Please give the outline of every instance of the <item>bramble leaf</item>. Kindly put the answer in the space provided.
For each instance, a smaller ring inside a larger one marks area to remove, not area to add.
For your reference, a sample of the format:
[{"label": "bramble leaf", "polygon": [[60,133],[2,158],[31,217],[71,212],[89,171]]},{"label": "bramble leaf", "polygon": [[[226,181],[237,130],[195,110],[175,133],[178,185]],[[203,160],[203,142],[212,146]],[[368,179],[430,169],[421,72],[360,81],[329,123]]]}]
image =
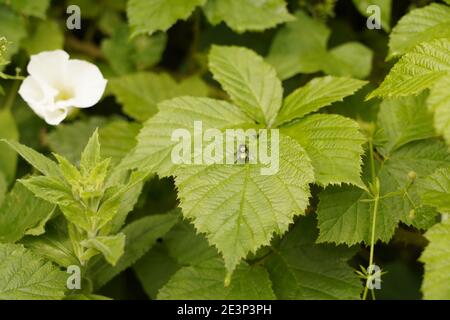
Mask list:
[{"label": "bramble leaf", "polygon": [[283,234],[295,216],[303,214],[308,204],[310,195],[309,186],[314,180],[313,168],[307,155],[301,147],[291,138],[280,136],[279,171],[273,175],[262,176],[260,170],[264,165],[210,165],[183,166],[176,169],[175,176],[184,217],[192,220],[197,230],[201,233],[205,233],[210,243],[215,246],[224,258],[227,269],[230,275],[242,259],[249,253],[254,252],[263,245],[268,245],[275,234]]},{"label": "bramble leaf", "polygon": [[123,76],[112,79],[109,84],[112,92],[123,106],[124,112],[128,115],[139,121],[145,121],[158,112],[158,103],[168,99],[183,95],[198,96],[203,96],[207,95],[207,86],[198,78],[189,78],[177,83],[172,77],[165,73],[157,74],[146,72],[142,72]]},{"label": "bramble leaf", "polygon": [[349,183],[364,188],[363,184],[360,177],[361,173],[362,157],[364,151],[361,145],[365,142],[365,138],[359,130],[358,124],[352,120],[336,115],[317,114],[307,117],[292,125],[289,125],[281,129],[284,133],[295,139],[306,151],[311,159],[314,169],[316,182],[322,185]]},{"label": "bramble leaf", "polygon": [[213,46],[209,56],[209,66],[214,77],[222,86],[224,90],[228,93],[235,104],[242,108],[247,114],[258,122],[271,126],[282,104],[283,92],[281,82],[277,77],[275,70],[253,51],[242,47],[235,47]]},{"label": "bramble leaf", "polygon": [[138,142],[136,148],[125,158],[121,164],[123,167],[134,168],[157,172],[161,177],[173,175],[174,165],[171,158],[172,148],[180,142],[171,140],[172,134],[175,130],[183,128],[193,132],[194,121],[202,121],[202,129],[215,128],[221,130],[234,127],[245,127],[254,122],[248,117],[238,108],[228,102],[206,98],[180,97],[165,101],[159,104],[160,112],[145,123],[143,128],[137,138]]},{"label": "bramble leaf", "polygon": [[426,42],[422,43],[404,55],[394,66],[381,85],[368,96],[368,100],[375,97],[384,97],[382,98],[413,95],[417,95],[422,91],[433,86],[441,79],[449,74],[450,70],[450,40],[444,38],[435,40],[431,42]]},{"label": "bramble leaf", "polygon": [[[450,299],[450,288],[448,284],[450,280],[450,269],[449,265],[450,257],[450,246],[448,245],[450,241],[450,223],[446,222],[442,222],[432,227],[424,236],[430,241],[419,260],[425,264],[424,279],[422,285],[422,291],[424,295],[424,299],[440,300],[441,299],[446,300]],[[450,196],[448,193],[446,197]]]},{"label": "bramble leaf", "polygon": [[203,10],[210,23],[214,25],[218,24],[223,21],[233,30],[239,33],[247,31],[262,31],[265,29],[271,28],[281,23],[293,20],[293,16],[289,14],[284,0],[270,0],[259,2],[251,0],[208,0]]},{"label": "bramble leaf", "polygon": [[207,0],[128,0],[127,13],[132,31],[132,35],[136,35],[145,33],[152,34],[157,31],[166,31],[178,20],[184,20],[188,18],[197,6],[203,5]]},{"label": "bramble leaf", "polygon": [[303,117],[308,114],[316,111],[337,101],[341,101],[346,97],[353,94],[363,86],[367,82],[359,80],[347,78],[341,78],[329,76],[325,76],[327,77],[315,78],[289,95],[284,101],[283,106],[277,117],[277,124],[281,124],[287,122]]},{"label": "bramble leaf", "polygon": [[440,38],[445,38],[450,36],[450,7],[442,4],[433,3],[425,7],[414,9],[410,12],[401,18],[397,25],[393,29],[389,41],[389,57],[392,57],[404,54],[411,50],[418,44]]},{"label": "bramble leaf", "polygon": [[52,300],[63,299],[66,288],[66,281],[67,275],[52,264],[29,250],[20,245],[8,244],[0,244],[0,300],[41,300],[45,299]]},{"label": "bramble leaf", "polygon": [[245,263],[240,264],[237,268],[233,276],[229,285],[225,286],[223,280],[226,274],[226,270],[221,259],[213,259],[204,262],[200,265],[184,267],[177,271],[167,284],[159,291],[157,298],[161,300],[183,300],[197,299],[201,300],[205,299],[220,300],[245,300],[249,299],[256,300],[271,300],[275,298],[267,271],[259,265],[250,266]]},{"label": "bramble leaf", "polygon": [[332,299],[359,299],[362,288],[361,282],[347,262],[355,253],[355,250],[344,247],[336,247],[315,244],[316,233],[316,226],[313,216],[300,218],[278,245],[273,248],[273,252],[266,264],[275,293],[279,299],[299,299],[303,300]]}]

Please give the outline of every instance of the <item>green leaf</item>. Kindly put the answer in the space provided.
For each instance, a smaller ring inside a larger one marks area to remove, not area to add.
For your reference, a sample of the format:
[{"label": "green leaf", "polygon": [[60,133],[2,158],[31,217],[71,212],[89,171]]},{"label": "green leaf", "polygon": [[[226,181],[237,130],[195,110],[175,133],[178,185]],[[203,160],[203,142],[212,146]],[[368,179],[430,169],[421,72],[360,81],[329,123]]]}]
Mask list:
[{"label": "green leaf", "polygon": [[149,216],[135,221],[125,227],[122,231],[126,238],[126,242],[124,251],[124,255],[120,258],[115,266],[108,265],[102,259],[98,259],[90,265],[89,276],[94,282],[95,289],[101,287],[127,268],[131,266],[147,252],[148,252],[160,237],[164,236],[175,224],[179,216],[174,214],[159,215]]},{"label": "green leaf", "polygon": [[20,13],[25,15],[37,17],[43,19],[45,18],[47,10],[50,4],[50,0],[1,0],[0,3],[5,3],[9,5],[16,11]]},{"label": "green leaf", "polygon": [[[183,95],[198,96],[202,96],[207,94],[204,84],[196,80],[188,79],[178,83],[170,76],[164,73],[158,74],[146,72],[144,73],[137,73],[112,79],[109,84],[112,92],[123,107],[126,114],[135,119],[141,121],[145,121],[158,112],[157,104],[164,100]],[[197,86],[184,87],[193,81],[196,81]]]},{"label": "green leaf", "polygon": [[406,15],[402,17],[396,26],[394,27],[390,36],[389,45],[389,57],[392,57],[404,54],[411,50],[418,44],[440,38],[446,38],[450,37],[450,9],[448,6],[441,4],[433,3],[425,7],[414,9]]},{"label": "green leaf", "polygon": [[120,162],[135,146],[137,142],[136,138],[141,127],[139,124],[134,123],[121,120],[116,120],[106,125],[99,129],[99,138],[101,146],[101,154],[102,158],[111,158],[111,164],[114,165]]},{"label": "green leaf", "polygon": [[115,266],[124,253],[125,241],[126,236],[122,233],[112,236],[99,236],[86,240],[81,243],[84,247],[88,248],[95,249],[102,253],[106,260],[113,266]]},{"label": "green leaf", "polygon": [[436,136],[433,126],[433,119],[432,114],[423,106],[426,104],[427,94],[422,94],[416,97],[413,96],[393,99],[388,99],[383,101],[380,107],[377,124],[380,131],[376,136],[375,144],[377,145],[378,150],[387,156],[392,152],[410,142],[430,138]]},{"label": "green leaf", "polygon": [[93,116],[85,120],[81,120],[68,124],[61,124],[48,134],[47,141],[52,151],[53,151],[65,157],[71,162],[75,164],[79,164],[81,154],[87,143],[97,127],[101,127],[107,123],[107,119]]},{"label": "green leaf", "polygon": [[207,239],[201,234],[197,234],[193,225],[185,221],[182,221],[173,227],[169,233],[164,238],[164,244],[166,245],[169,255],[175,259],[181,265],[193,265],[200,264],[204,261],[217,257],[217,250],[209,245]]},{"label": "green leaf", "polygon": [[439,39],[431,42],[422,43],[406,54],[396,63],[380,86],[368,96],[368,100],[375,97],[396,97],[401,96],[416,95],[425,89],[430,88],[449,73],[450,69],[450,40],[446,39]]},{"label": "green leaf", "polygon": [[112,36],[102,41],[101,48],[103,53],[109,62],[112,68],[117,74],[122,75],[152,67],[160,61],[167,42],[167,36],[163,33],[159,33],[151,36],[145,35],[138,36],[130,40],[130,29],[126,23],[120,23],[119,26],[115,27]]},{"label": "green leaf", "polygon": [[209,67],[215,79],[221,84],[223,88],[230,96],[236,105],[240,106],[246,113],[258,122],[267,124],[269,126],[272,124],[281,106],[283,95],[283,90],[280,82],[273,67],[265,63],[261,57],[251,50],[241,47],[233,47],[213,46],[209,55]]},{"label": "green leaf", "polygon": [[[434,224],[435,210],[423,204],[420,200],[416,181],[427,176],[438,168],[448,165],[450,156],[445,145],[436,140],[429,140],[410,143],[395,151],[383,164],[378,176],[380,183],[380,199],[377,215],[375,239],[387,242],[392,238],[397,224],[401,221],[408,225],[412,225],[418,228],[425,229]],[[334,242],[338,244],[346,244],[350,245],[362,242],[370,243],[373,203],[372,198],[365,190],[345,186],[328,188],[320,194],[320,200],[317,212],[319,229],[320,229],[319,242]],[[410,179],[413,172],[414,179]]]},{"label": "green leaf", "polygon": [[223,21],[233,30],[239,33],[247,31],[262,31],[269,28],[272,28],[281,23],[294,20],[293,16],[289,14],[284,0],[269,0],[260,2],[249,0],[208,0],[204,8],[205,14],[211,24],[216,25]]},{"label": "green leaf", "polygon": [[237,127],[244,128],[254,122],[236,107],[228,102],[206,98],[181,97],[159,103],[160,112],[145,123],[143,128],[138,136],[138,143],[134,151],[122,161],[121,166],[128,168],[138,168],[143,171],[153,171],[158,173],[162,177],[172,175],[174,167],[171,157],[172,149],[178,142],[172,141],[171,137],[174,130],[184,128],[193,132],[194,121],[198,121],[202,120],[203,130],[210,128],[222,130],[228,128]]},{"label": "green leaf", "polygon": [[[370,243],[371,230],[373,215],[373,203],[369,202],[370,198],[366,191],[355,187],[347,186],[341,187],[330,187],[321,192],[317,213],[320,232],[318,239],[318,243],[333,242],[337,244],[346,244],[350,246],[361,242]],[[393,234],[393,231],[398,222],[392,215],[377,217],[376,230],[376,239],[380,239],[387,242]]]},{"label": "green leaf", "polygon": [[25,38],[27,34],[23,17],[20,16],[8,8],[0,5],[0,24],[1,36],[4,36],[10,43],[7,53],[4,57],[7,61],[11,57],[18,52],[21,42]]},{"label": "green leaf", "polygon": [[168,30],[177,20],[184,20],[188,18],[197,6],[203,5],[207,0],[128,0],[127,13],[133,36],[144,33],[151,34],[159,30],[164,31]]},{"label": "green leaf", "polygon": [[49,20],[43,21],[37,21],[31,33],[28,37],[23,43],[23,47],[25,48],[27,52],[30,56],[39,53],[43,51],[50,51],[64,48],[63,47],[64,41],[64,36],[59,26],[55,21]]},{"label": "green leaf", "polygon": [[322,69],[322,61],[326,61],[327,53],[326,48],[330,32],[326,25],[317,20],[312,19],[304,13],[299,11],[295,14],[296,20],[288,23],[280,29],[273,40],[267,60],[270,63],[276,68],[279,77],[284,80],[289,78],[299,73],[313,73]]},{"label": "green leaf", "polygon": [[71,188],[58,177],[46,176],[35,176],[29,178],[25,180],[19,180],[24,186],[32,192],[38,197],[51,203],[56,204],[62,206],[70,206],[76,203],[73,197]]},{"label": "green leaf", "polygon": [[60,215],[53,219],[46,225],[46,232],[38,237],[34,236],[27,236],[22,239],[21,242],[26,248],[31,250],[35,253],[51,261],[60,266],[67,268],[72,265],[78,265],[79,261],[74,252],[71,241],[69,238],[67,227],[67,223],[62,215]]},{"label": "green leaf", "polygon": [[84,176],[88,174],[102,161],[101,154],[101,148],[99,140],[98,129],[96,129],[90,138],[81,155],[80,166],[81,172]]},{"label": "green leaf", "polygon": [[366,140],[364,136],[359,130],[359,125],[353,120],[337,115],[318,114],[307,117],[292,125],[281,129],[284,133],[292,137],[306,150],[309,157],[311,158],[314,169],[316,182],[322,185],[349,183],[364,188],[363,184],[360,177],[361,173],[362,157],[364,151],[362,147]]},{"label": "green leaf", "polygon": [[450,167],[446,167],[438,170],[430,176],[420,181],[420,188],[419,190],[422,201],[428,205],[436,207],[440,211],[444,213],[450,213]]},{"label": "green leaf", "polygon": [[425,269],[424,278],[422,286],[422,291],[424,295],[424,299],[439,300],[446,300],[450,299],[450,288],[448,284],[450,281],[450,269],[449,265],[450,257],[450,246],[448,245],[450,242],[450,224],[447,222],[442,222],[432,227],[424,236],[430,241],[419,260],[425,264]]},{"label": "green leaf", "polygon": [[369,48],[358,42],[347,42],[330,50],[326,60],[322,61],[322,70],[327,74],[338,76],[349,76],[361,79],[368,77],[372,72],[373,51]]},{"label": "green leaf", "polygon": [[51,263],[19,245],[9,244],[0,244],[0,300],[55,300],[63,298],[66,287],[66,274],[58,269]]},{"label": "green leaf", "polygon": [[346,78],[340,78],[329,76],[324,77],[315,78],[289,95],[284,101],[283,106],[277,117],[277,123],[280,124],[291,121],[298,118],[301,118],[308,114],[316,111],[326,106],[338,101],[342,101],[347,96],[351,95],[367,83],[364,81]]},{"label": "green leaf", "polygon": [[288,137],[280,136],[279,169],[278,173],[268,176],[262,176],[260,170],[263,165],[215,165],[207,166],[201,165],[180,167],[175,172],[177,188],[184,216],[192,221],[198,231],[205,234],[211,244],[215,246],[224,258],[226,267],[230,274],[247,254],[255,251],[262,246],[269,244],[274,234],[283,234],[296,215],[303,214],[308,204],[310,195],[309,186],[314,180],[313,168],[308,157],[302,148],[294,141]]},{"label": "green leaf", "polygon": [[361,44],[353,42],[343,44],[328,51],[327,45],[330,34],[330,30],[323,22],[314,19],[299,10],[295,15],[296,20],[289,22],[279,30],[274,39],[267,57],[267,61],[275,67],[279,77],[283,80],[290,78],[299,73],[312,73],[323,71],[331,75],[364,78],[370,74],[372,62],[372,51]]},{"label": "green leaf", "polygon": [[18,153],[29,163],[35,168],[42,173],[46,175],[53,176],[60,176],[60,170],[57,164],[43,155],[28,147],[17,142],[13,140],[1,140],[0,142],[3,142],[7,144],[14,150]]},{"label": "green leaf", "polygon": [[[0,146],[0,172],[3,173],[7,183],[11,183],[15,178],[17,163],[17,154],[7,146],[1,143]],[[5,139],[18,141],[19,137],[19,133],[14,119],[9,110],[0,110],[0,139]]]},{"label": "green leaf", "polygon": [[356,7],[361,14],[366,17],[370,17],[372,13],[370,10],[368,13],[367,8],[371,5],[375,5],[379,7],[381,16],[381,27],[387,32],[391,31],[390,30],[391,13],[392,7],[392,0],[353,0],[353,2]]},{"label": "green leaf", "polygon": [[[396,151],[384,164],[379,173],[379,177],[381,182],[381,192],[383,196],[407,188],[407,196],[403,191],[400,195],[393,197],[388,197],[380,202],[380,211],[381,215],[385,215],[389,214],[397,216],[403,222],[408,225],[415,225],[415,220],[419,218],[420,222],[420,214],[424,214],[421,201],[418,192],[419,186],[415,181],[425,177],[433,173],[436,169],[448,166],[450,159],[450,154],[445,144],[437,140],[429,139],[411,143]],[[412,181],[409,175],[412,171],[417,177]],[[417,212],[410,212],[414,210]],[[412,183],[412,185],[408,187]]]},{"label": "green leaf", "polygon": [[12,190],[5,198],[0,207],[0,242],[15,242],[19,240],[32,229],[38,225],[43,221],[47,221],[49,216],[53,214],[55,206],[47,202],[37,198],[20,183],[16,183]]},{"label": "green leaf", "polygon": [[285,300],[292,299],[308,300],[353,299],[358,299],[362,290],[361,282],[347,262],[355,254],[355,250],[344,247],[338,247],[315,244],[316,230],[315,222],[311,216],[299,220],[283,239],[280,244],[276,246],[266,264],[273,284],[273,288],[277,298]]},{"label": "green leaf", "polygon": [[158,292],[158,299],[163,300],[204,300],[208,299],[217,300],[270,300],[275,299],[267,271],[259,265],[250,266],[245,263],[240,264],[236,270],[232,278],[229,286],[225,287],[223,280],[226,274],[226,270],[222,262],[218,259],[214,259],[205,262],[201,265],[185,267],[176,272],[169,282]]},{"label": "green leaf", "polygon": [[430,110],[434,111],[434,124],[437,132],[443,136],[449,146],[450,144],[450,92],[448,89],[450,86],[450,73],[449,75],[441,79],[431,88],[429,97],[427,101],[428,106]]},{"label": "green leaf", "polygon": [[152,299],[156,299],[158,292],[181,267],[176,260],[169,255],[165,246],[161,244],[156,244],[150,251],[133,266],[133,268],[141,284],[148,296]]}]

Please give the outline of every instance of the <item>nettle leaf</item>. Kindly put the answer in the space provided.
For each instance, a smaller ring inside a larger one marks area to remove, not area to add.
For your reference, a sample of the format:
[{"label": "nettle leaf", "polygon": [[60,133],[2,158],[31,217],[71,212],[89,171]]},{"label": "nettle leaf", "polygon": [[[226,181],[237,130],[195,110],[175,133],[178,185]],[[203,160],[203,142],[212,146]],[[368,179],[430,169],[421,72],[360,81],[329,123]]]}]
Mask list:
[{"label": "nettle leaf", "polygon": [[258,122],[271,126],[282,104],[283,92],[281,81],[278,79],[274,68],[264,62],[264,60],[254,52],[248,49],[240,47],[227,47],[213,46],[209,56],[209,67],[215,79],[221,84],[223,88],[230,96],[236,105],[240,106],[246,113]]},{"label": "nettle leaf", "polygon": [[383,29],[387,32],[391,31],[390,30],[391,13],[392,7],[392,0],[352,0],[358,10],[363,16],[368,17],[374,12],[366,10],[370,7],[368,6],[374,5],[380,7],[381,21],[381,25]]},{"label": "nettle leaf", "polygon": [[66,158],[72,163],[79,164],[81,154],[89,139],[97,128],[106,124],[107,123],[107,119],[100,117],[89,117],[88,119],[76,121],[69,124],[61,124],[48,134],[47,141],[51,150]]},{"label": "nettle leaf", "polygon": [[373,54],[371,50],[359,43],[353,42],[343,44],[330,50],[326,47],[330,36],[330,30],[324,23],[314,19],[299,11],[295,14],[296,20],[289,22],[276,34],[267,57],[267,61],[275,67],[279,77],[283,80],[290,78],[299,73],[312,73],[323,71],[331,75],[340,76],[348,76],[360,78],[365,78],[370,74]]},{"label": "nettle leaf", "polygon": [[359,299],[362,288],[361,282],[347,262],[357,251],[342,246],[338,247],[314,244],[317,234],[316,224],[312,216],[300,218],[280,243],[273,248],[273,253],[267,261],[266,266],[273,284],[273,288],[277,298],[285,300],[290,299],[309,299],[313,300],[322,299]]},{"label": "nettle leaf", "polygon": [[431,175],[420,181],[420,186],[419,190],[422,201],[428,205],[435,207],[440,211],[444,213],[450,213],[450,167],[446,167],[438,170]]},{"label": "nettle leaf", "polygon": [[309,184],[314,182],[313,168],[305,151],[293,140],[287,137],[281,136],[280,141],[279,172],[270,176],[261,175],[262,164],[254,165],[239,165],[185,166],[178,168],[175,173],[183,214],[186,218],[191,219],[199,232],[205,233],[210,243],[215,245],[224,258],[227,270],[231,273],[243,258],[250,252],[254,252],[263,245],[268,245],[274,234],[283,234],[296,215],[302,214],[308,205],[310,193]]},{"label": "nettle leaf", "polygon": [[4,3],[11,6],[11,8],[20,13],[25,15],[37,17],[43,19],[45,18],[47,10],[50,4],[50,0],[1,0],[0,3]]},{"label": "nettle leaf", "polygon": [[275,298],[267,271],[263,267],[256,265],[251,267],[245,263],[241,263],[234,273],[229,285],[225,286],[223,280],[227,272],[220,259],[213,259],[204,262],[200,265],[184,267],[177,271],[167,284],[159,291],[157,298],[161,300],[203,300],[207,299],[218,300],[271,300]]},{"label": "nettle leaf", "polygon": [[423,42],[429,41],[440,38],[448,38],[450,35],[450,7],[442,4],[433,3],[425,7],[414,9],[406,15],[401,18],[397,25],[393,29],[389,41],[389,57],[392,57],[404,54],[411,50],[417,45]]},{"label": "nettle leaf", "polygon": [[274,27],[281,23],[294,20],[294,17],[287,11],[285,0],[269,0],[260,2],[249,0],[208,0],[204,8],[205,14],[211,24],[216,25],[223,21],[233,30],[240,33],[247,31],[260,31]]},{"label": "nettle leaf", "polygon": [[436,136],[433,126],[433,116],[424,106],[427,100],[427,94],[422,94],[414,98],[414,96],[384,100],[381,104],[378,119],[378,126],[380,131],[376,136],[375,144],[377,145],[377,149],[384,155],[387,156],[392,152],[410,142],[430,138]]},{"label": "nettle leaf", "polygon": [[[378,175],[380,182],[380,198],[377,216],[375,239],[387,242],[392,238],[396,227],[400,221],[408,225],[412,225],[418,228],[425,229],[434,224],[434,220],[437,213],[434,209],[421,202],[418,193],[419,189],[416,180],[427,176],[438,168],[448,165],[450,156],[445,145],[437,140],[424,140],[416,142],[409,143],[391,154],[388,160],[383,163]],[[338,188],[334,187],[327,189],[320,194],[320,200],[317,212],[320,232],[318,241],[352,245],[361,242],[370,243],[371,225],[373,210],[373,202],[367,191],[351,187],[344,187]]]},{"label": "nettle leaf", "polygon": [[430,88],[449,73],[450,69],[450,40],[446,39],[437,39],[437,40],[422,43],[404,55],[395,65],[391,70],[381,85],[368,96],[368,100],[375,97],[394,97],[401,96],[416,95],[425,89]]},{"label": "nettle leaf", "polygon": [[171,140],[173,132],[178,129],[183,128],[193,132],[194,121],[202,121],[203,130],[210,128],[215,128],[221,130],[234,127],[245,128],[253,123],[252,119],[247,116],[238,108],[228,102],[207,98],[180,97],[162,102],[158,106],[161,111],[147,121],[138,136],[138,143],[134,151],[122,161],[121,166],[139,168],[144,171],[149,170],[156,172],[162,177],[173,175],[174,164],[171,160],[171,155],[173,148],[180,142]]},{"label": "nettle leaf", "polygon": [[298,118],[301,118],[308,114],[316,111],[337,101],[343,101],[343,98],[353,94],[368,82],[354,79],[327,76],[325,77],[315,78],[304,86],[296,90],[287,97],[284,101],[283,106],[277,117],[277,124],[282,124]]},{"label": "nettle leaf", "polygon": [[292,125],[289,125],[281,129],[284,133],[295,139],[306,151],[312,162],[314,169],[316,182],[324,186],[331,184],[349,183],[364,188],[364,185],[360,177],[361,173],[362,157],[364,153],[362,145],[366,140],[364,136],[359,130],[358,124],[353,120],[337,115],[316,114],[305,118]]},{"label": "nettle leaf", "polygon": [[132,29],[132,35],[136,35],[146,33],[151,34],[159,30],[164,31],[168,30],[177,20],[184,20],[188,18],[197,6],[205,4],[206,0],[129,0],[127,6],[127,13],[130,25]]},{"label": "nettle leaf", "polygon": [[427,101],[428,106],[430,110],[434,112],[434,123],[437,133],[443,136],[449,146],[450,144],[450,90],[447,89],[450,87],[450,74],[442,78],[431,88],[429,97]]},{"label": "nettle leaf", "polygon": [[66,281],[67,275],[52,264],[29,250],[20,245],[8,244],[0,244],[0,299],[3,300],[55,300],[63,298],[66,287]]},{"label": "nettle leaf", "polygon": [[[420,259],[425,265],[424,279],[422,285],[422,290],[424,297],[424,299],[437,300],[445,299],[446,300],[450,299],[450,288],[448,284],[450,281],[450,269],[449,265],[450,257],[450,223],[446,222],[442,222],[432,227],[424,236],[429,240],[429,244],[425,249]],[[448,193],[446,197],[450,197]]]},{"label": "nettle leaf", "polygon": [[13,243],[19,240],[35,228],[42,222],[46,222],[50,216],[52,216],[55,210],[55,206],[34,196],[32,192],[28,191],[21,183],[17,183],[9,194],[5,197],[4,201],[0,205],[0,242],[4,243],[9,242]]},{"label": "nettle leaf", "polygon": [[121,233],[111,236],[97,236],[94,238],[85,240],[81,243],[84,247],[89,248],[95,249],[102,253],[106,260],[113,266],[115,266],[120,258],[123,256],[125,249],[125,234]]},{"label": "nettle leaf", "polygon": [[157,74],[145,72],[128,75],[112,79],[109,83],[110,89],[117,99],[123,106],[125,113],[136,120],[145,121],[158,112],[157,104],[164,100],[179,96],[185,95],[198,96],[202,96],[207,95],[208,90],[205,84],[198,78],[189,78],[177,83],[172,77],[165,73]]},{"label": "nettle leaf", "polygon": [[39,236],[27,236],[21,239],[20,243],[35,253],[49,260],[62,267],[67,268],[72,265],[78,265],[79,262],[73,250],[71,241],[68,234],[67,223],[62,215],[58,215],[47,223],[45,233]]},{"label": "nettle leaf", "polygon": [[96,289],[100,288],[116,276],[132,265],[142,257],[156,244],[157,240],[165,235],[175,224],[180,216],[176,213],[155,215],[142,218],[131,223],[121,230],[126,237],[126,241],[124,250],[124,254],[120,256],[120,258],[115,265],[108,264],[102,259],[97,259],[89,266],[88,275],[93,282]]},{"label": "nettle leaf", "polygon": [[7,144],[21,156],[30,164],[41,173],[52,176],[56,176],[61,175],[60,170],[56,162],[53,161],[36,151],[32,149],[13,140],[4,140],[0,141]]},{"label": "nettle leaf", "polygon": [[[16,173],[17,161],[17,154],[6,145],[0,142],[0,171],[4,176],[9,185],[14,179]],[[19,134],[17,126],[13,117],[9,110],[0,110],[0,139],[8,139],[17,141],[19,138]]]}]

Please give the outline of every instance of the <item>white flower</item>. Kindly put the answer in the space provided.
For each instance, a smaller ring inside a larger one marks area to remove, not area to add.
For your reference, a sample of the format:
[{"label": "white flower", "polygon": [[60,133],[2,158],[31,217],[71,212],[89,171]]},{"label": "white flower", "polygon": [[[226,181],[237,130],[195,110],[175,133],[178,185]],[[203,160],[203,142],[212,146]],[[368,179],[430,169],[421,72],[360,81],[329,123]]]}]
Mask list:
[{"label": "white flower", "polygon": [[49,125],[58,125],[64,120],[73,108],[86,108],[91,107],[97,103],[101,98],[105,90],[107,82],[96,65],[80,60],[70,60],[68,55],[65,51],[59,50],[55,51],[43,52],[32,56],[27,68],[29,75],[23,82],[20,88],[19,93],[37,115],[44,119]]}]

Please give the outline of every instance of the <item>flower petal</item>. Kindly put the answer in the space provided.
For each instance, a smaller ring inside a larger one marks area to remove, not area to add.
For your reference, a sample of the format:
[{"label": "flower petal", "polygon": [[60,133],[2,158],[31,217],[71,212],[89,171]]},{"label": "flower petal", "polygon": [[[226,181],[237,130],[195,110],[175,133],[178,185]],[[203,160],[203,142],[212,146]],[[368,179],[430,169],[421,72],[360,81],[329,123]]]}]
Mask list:
[{"label": "flower petal", "polygon": [[98,67],[91,63],[80,60],[70,60],[67,67],[67,72],[70,77],[70,85],[74,93],[74,98],[76,102],[74,107],[81,108],[86,108],[91,107],[97,103],[101,98],[106,88],[107,83]]},{"label": "flower petal", "polygon": [[37,54],[32,56],[27,68],[29,74],[39,81],[45,83],[49,86],[56,89],[60,88],[61,84],[65,82],[67,64],[69,61],[69,55],[65,51],[61,50],[57,50],[53,51],[48,51]]},{"label": "flower petal", "polygon": [[47,106],[53,104],[54,98],[56,91],[49,87],[43,84],[33,77],[29,75],[22,83],[19,90],[19,94],[23,99],[32,109],[35,113],[41,117],[43,117],[44,113],[47,108]]},{"label": "flower petal", "polygon": [[44,113],[43,119],[50,125],[54,126],[58,125],[66,118],[68,114],[71,109],[69,108],[60,108],[55,110],[51,110],[47,109]]}]

